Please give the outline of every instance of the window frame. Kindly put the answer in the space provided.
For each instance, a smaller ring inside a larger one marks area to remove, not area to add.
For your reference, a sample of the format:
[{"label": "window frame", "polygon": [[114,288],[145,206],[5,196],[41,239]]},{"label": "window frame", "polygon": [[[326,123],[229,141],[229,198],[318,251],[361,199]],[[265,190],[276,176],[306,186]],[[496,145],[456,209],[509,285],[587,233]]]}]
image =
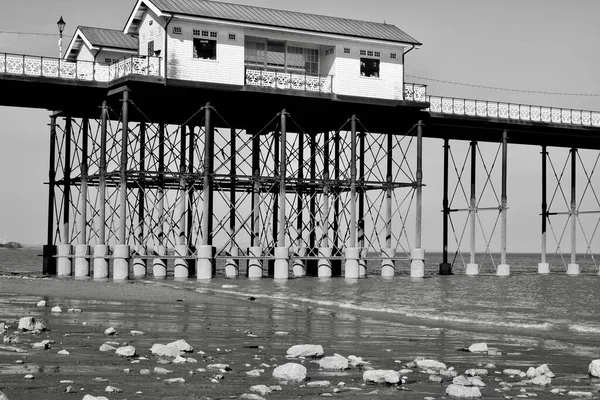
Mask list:
[{"label": "window frame", "polygon": [[[381,60],[377,58],[371,57],[360,57],[360,76],[364,78],[368,78],[381,79]],[[370,61],[373,65],[369,66],[367,65]]]},{"label": "window frame", "polygon": [[[193,59],[207,61],[218,61],[218,42],[215,38],[199,37],[193,37],[192,42],[192,55]],[[204,57],[200,57],[198,52],[197,43],[203,43],[205,42],[208,44],[212,42],[213,47],[212,52],[214,55],[208,58]]]}]

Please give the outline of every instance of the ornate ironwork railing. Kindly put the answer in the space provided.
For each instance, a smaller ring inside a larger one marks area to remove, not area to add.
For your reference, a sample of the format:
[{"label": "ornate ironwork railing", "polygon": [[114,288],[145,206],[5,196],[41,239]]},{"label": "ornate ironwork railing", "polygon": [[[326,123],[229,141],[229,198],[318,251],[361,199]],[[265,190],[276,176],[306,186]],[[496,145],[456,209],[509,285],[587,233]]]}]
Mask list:
[{"label": "ornate ironwork railing", "polygon": [[88,61],[77,61],[73,62],[55,58],[0,53],[0,73],[29,76],[56,78],[73,80],[107,82],[129,75],[142,75],[159,77],[161,75],[160,68],[160,57],[130,57],[109,65],[101,63]]},{"label": "ornate ironwork railing", "polygon": [[487,118],[495,118],[533,122],[566,124],[588,126],[600,127],[600,112],[527,105],[456,98],[441,97],[435,96],[427,96],[427,100],[430,104],[429,112]]},{"label": "ornate ironwork railing", "polygon": [[410,101],[421,102],[427,102],[427,93],[426,95],[427,86],[422,84],[406,83],[404,85],[404,100]]},{"label": "ornate ironwork railing", "polygon": [[333,76],[318,76],[270,71],[252,69],[246,68],[246,85],[268,87],[280,89],[297,90],[326,93],[333,93]]}]

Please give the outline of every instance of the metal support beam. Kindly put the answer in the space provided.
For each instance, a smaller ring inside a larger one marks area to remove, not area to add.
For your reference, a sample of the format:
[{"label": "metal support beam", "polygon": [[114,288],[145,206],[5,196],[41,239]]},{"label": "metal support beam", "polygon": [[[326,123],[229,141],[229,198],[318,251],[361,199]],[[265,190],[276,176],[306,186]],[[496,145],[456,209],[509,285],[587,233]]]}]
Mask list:
[{"label": "metal support beam", "polygon": [[548,214],[547,191],[547,160],[548,154],[546,145],[542,145],[542,175],[541,196],[542,200],[541,227],[541,261],[538,265],[538,273],[542,274],[546,274],[550,273],[550,267],[547,261],[547,230]]},{"label": "metal support beam", "polygon": [[305,140],[304,133],[300,132],[298,138],[298,178],[299,186],[297,192],[298,193],[297,200],[297,215],[296,226],[297,234],[296,243],[298,248],[304,247],[303,238],[303,232],[304,228],[303,224],[304,192],[304,148]]},{"label": "metal support beam", "polygon": [[81,151],[81,172],[80,181],[81,189],[79,209],[80,218],[79,221],[79,229],[78,244],[83,245],[87,245],[87,213],[88,191],[88,157],[89,119],[84,118],[82,122]]},{"label": "metal support beam", "polygon": [[236,192],[235,188],[237,169],[237,150],[236,146],[237,130],[233,128],[230,131],[230,154],[231,152],[230,161],[230,201],[229,220],[230,238],[231,245],[237,247],[236,236]]},{"label": "metal support beam", "polygon": [[204,245],[213,246],[213,239],[212,235],[213,231],[213,183],[214,161],[214,131],[211,122],[211,113],[212,107],[210,103],[207,103],[205,107],[205,143],[204,166],[204,198],[203,221],[202,227],[203,233],[203,241]]},{"label": "metal support beam", "polygon": [[119,217],[118,244],[125,245],[127,241],[127,235],[126,231],[127,223],[127,172],[128,150],[129,118],[129,90],[123,90],[122,107],[122,120],[121,143],[120,172],[119,195],[120,205],[119,210],[120,212]]},{"label": "metal support beam", "polygon": [[287,113],[285,109],[281,113],[280,140],[280,148],[279,171],[279,225],[277,247],[285,247],[286,217],[286,186],[287,148]]},{"label": "metal support beam", "polygon": [[365,141],[366,135],[364,131],[361,131],[359,135],[359,171],[358,180],[361,186],[358,197],[358,214],[357,218],[358,238],[358,245],[361,249],[365,248],[365,192],[363,187],[365,178],[365,154],[366,156]]},{"label": "metal support beam", "polygon": [[417,127],[417,159],[416,178],[417,182],[416,193],[416,228],[415,249],[422,249],[422,199],[423,177],[423,124],[420,120]]},{"label": "metal support beam", "polygon": [[[192,184],[188,186],[187,223],[186,237],[187,239],[186,245],[191,252],[194,252],[193,223],[195,200],[195,190],[192,181]],[[194,174],[194,170],[196,141],[195,126],[189,126],[188,163],[188,167],[187,171],[190,175]]]},{"label": "metal support beam", "polygon": [[261,246],[260,239],[260,137],[258,134],[253,136],[252,141],[252,159],[253,181],[252,212],[251,235],[251,247],[257,247]]},{"label": "metal support beam", "polygon": [[577,201],[577,161],[578,151],[575,147],[570,150],[571,156],[571,208],[570,212],[571,224],[571,260],[566,273],[574,275],[579,274],[579,266],[577,263],[577,222],[578,218]]},{"label": "metal support beam", "polygon": [[449,237],[449,218],[450,214],[449,205],[449,153],[450,149],[449,138],[444,138],[444,156],[443,187],[443,211],[442,209],[443,217],[443,260],[440,265],[440,269],[439,271],[440,275],[448,275],[452,274],[452,264],[449,263],[448,253]]},{"label": "metal support beam", "polygon": [[507,251],[507,213],[508,209],[507,202],[508,166],[508,131],[504,130],[502,136],[502,176],[501,208],[501,261],[498,269],[497,274],[501,276],[506,276],[510,275],[510,268],[508,264],[506,255]]},{"label": "metal support beam", "polygon": [[329,234],[330,226],[329,222],[330,206],[330,186],[329,182],[330,177],[329,168],[329,160],[330,158],[329,153],[330,149],[329,142],[329,131],[324,131],[324,145],[323,168],[323,208],[321,221],[322,231],[321,244],[320,246],[324,248],[328,248],[330,244],[329,241]]},{"label": "metal support beam", "polygon": [[70,197],[71,175],[71,153],[72,131],[72,120],[70,116],[66,118],[64,142],[64,164],[63,175],[64,185],[63,208],[63,226],[61,238],[64,245],[70,244],[70,218],[71,202]]},{"label": "metal support beam", "polygon": [[350,206],[351,210],[350,217],[349,247],[356,248],[358,244],[357,239],[357,212],[356,208],[357,204],[357,167],[356,163],[357,159],[357,138],[356,117],[354,114],[351,119],[351,150],[350,165],[351,191]]},{"label": "metal support beam", "polygon": [[165,214],[164,216],[165,200],[164,176],[165,170],[165,125],[162,123],[159,124],[158,153],[158,192],[157,196],[158,222],[158,242],[159,246],[167,246],[166,234],[164,230]]},{"label": "metal support beam", "polygon": [[177,245],[187,245],[185,224],[186,210],[186,204],[188,201],[186,193],[187,191],[187,181],[185,175],[188,168],[186,159],[187,155],[187,126],[183,124],[180,128],[180,132],[179,171],[180,175],[179,184],[179,193],[178,197],[179,201],[178,213],[176,221]]},{"label": "metal support beam", "polygon": [[108,107],[107,102],[105,99],[102,104],[101,115],[100,147],[99,172],[99,189],[98,187],[99,195],[99,213],[98,218],[99,222],[98,235],[98,244],[102,245],[106,244],[106,184],[107,162],[107,158],[106,154],[107,150],[107,141]]},{"label": "metal support beam", "polygon": [[145,200],[146,193],[144,185],[146,166],[146,146],[147,134],[146,129],[147,127],[145,122],[141,122],[139,129],[139,158],[140,180],[138,183],[138,217],[136,241],[138,245],[142,246],[145,245],[145,229],[144,225],[145,221],[145,211],[146,207]]},{"label": "metal support beam", "polygon": [[476,187],[476,175],[477,153],[477,141],[472,141],[470,145],[471,161],[471,185],[469,217],[470,219],[470,261],[467,267],[467,275],[475,275],[479,273],[479,269],[476,263],[476,230],[477,212]]},{"label": "metal support beam", "polygon": [[48,275],[56,275],[56,247],[54,244],[54,211],[56,171],[55,172],[56,152],[56,116],[52,115],[50,121],[50,139],[49,170],[48,174],[49,178],[48,183],[48,199],[47,234],[46,244],[43,248],[43,274]]}]

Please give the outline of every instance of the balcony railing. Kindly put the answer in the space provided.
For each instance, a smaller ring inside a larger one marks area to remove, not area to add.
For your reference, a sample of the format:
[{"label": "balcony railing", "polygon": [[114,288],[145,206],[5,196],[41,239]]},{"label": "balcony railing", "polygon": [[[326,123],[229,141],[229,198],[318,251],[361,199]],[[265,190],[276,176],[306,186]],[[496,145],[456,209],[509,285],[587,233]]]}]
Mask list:
[{"label": "balcony railing", "polygon": [[404,83],[404,100],[408,101],[423,102],[427,102],[427,97],[426,92],[427,86],[422,84]]},{"label": "balcony railing", "polygon": [[79,61],[73,62],[55,58],[0,53],[0,73],[38,77],[44,77],[85,81],[108,82],[129,75],[160,76],[160,67],[161,63],[159,57],[131,57],[121,60],[110,65],[106,64],[88,61]]},{"label": "balcony railing", "polygon": [[600,112],[578,110],[537,106],[475,100],[468,99],[427,96],[430,105],[428,112],[488,118],[495,118],[533,122],[566,124],[588,126],[600,127]]},{"label": "balcony railing", "polygon": [[313,76],[309,75],[250,69],[246,69],[246,84],[253,86],[267,87],[279,89],[298,90],[325,93],[333,93],[333,76]]}]

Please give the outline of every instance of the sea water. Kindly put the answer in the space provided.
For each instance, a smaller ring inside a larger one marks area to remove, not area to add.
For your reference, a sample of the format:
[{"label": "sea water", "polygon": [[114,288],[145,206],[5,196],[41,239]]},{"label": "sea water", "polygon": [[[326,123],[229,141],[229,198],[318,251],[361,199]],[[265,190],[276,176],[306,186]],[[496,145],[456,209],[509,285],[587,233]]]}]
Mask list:
[{"label": "sea water", "polygon": [[[493,265],[484,265],[479,276],[466,276],[463,269],[457,263],[454,276],[437,276],[440,254],[429,254],[427,262],[425,279],[410,279],[408,262],[398,262],[397,277],[385,279],[378,276],[380,262],[370,260],[368,278],[350,282],[342,278],[326,278],[306,277],[287,281],[237,279],[233,280],[223,278],[224,265],[218,264],[219,277],[207,282],[199,282],[192,278],[184,286],[190,289],[235,297],[250,297],[318,308],[335,309],[382,319],[423,326],[487,333],[502,332],[519,336],[559,341],[591,349],[589,356],[600,356],[596,341],[600,335],[600,298],[598,291],[600,280],[597,269],[591,260],[582,259],[582,275],[568,277],[559,259],[551,263],[551,275],[537,275],[538,254],[514,254],[508,256],[512,275],[508,277],[495,277]],[[41,274],[41,248],[16,249],[0,249],[0,274]]]}]

